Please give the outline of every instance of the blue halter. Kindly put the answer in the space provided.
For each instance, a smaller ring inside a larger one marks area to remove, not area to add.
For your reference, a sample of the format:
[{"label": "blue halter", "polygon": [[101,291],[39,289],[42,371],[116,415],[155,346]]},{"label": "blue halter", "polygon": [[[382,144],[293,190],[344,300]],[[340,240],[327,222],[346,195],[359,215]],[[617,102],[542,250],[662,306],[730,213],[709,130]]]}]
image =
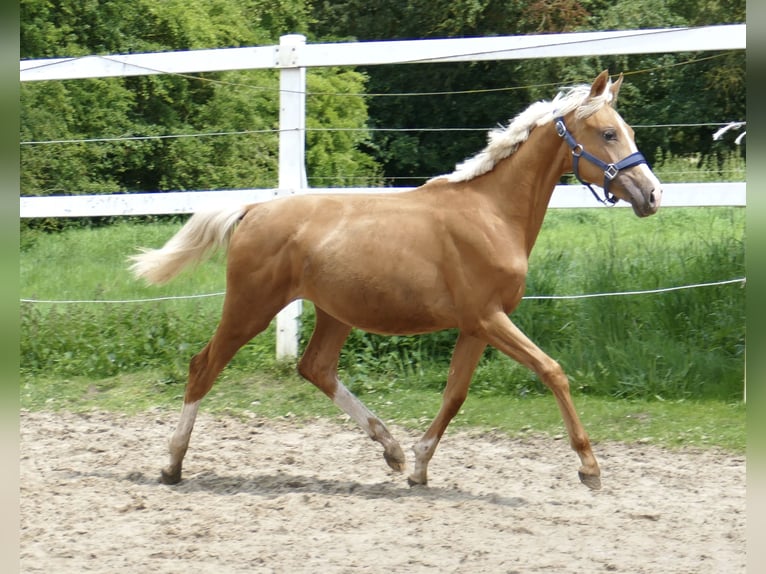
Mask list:
[{"label": "blue halter", "polygon": [[[559,116],[554,119],[557,134],[564,139],[572,151],[573,161],[573,171],[575,176],[583,185],[587,186],[598,201],[605,204],[615,204],[619,199],[609,192],[609,184],[618,175],[620,171],[641,164],[649,164],[641,152],[636,152],[617,162],[608,164],[586,151],[583,146],[576,141],[565,125],[563,117]],[[579,158],[584,158],[603,170],[604,174],[603,186],[604,198],[599,197],[591,183],[583,180],[579,174]]]}]

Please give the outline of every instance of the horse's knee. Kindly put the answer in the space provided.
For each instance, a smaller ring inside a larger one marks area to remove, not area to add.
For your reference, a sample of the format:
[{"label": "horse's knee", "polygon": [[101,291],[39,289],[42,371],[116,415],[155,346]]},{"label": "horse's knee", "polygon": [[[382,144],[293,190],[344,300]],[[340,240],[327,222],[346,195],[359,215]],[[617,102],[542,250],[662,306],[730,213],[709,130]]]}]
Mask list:
[{"label": "horse's knee", "polygon": [[565,373],[559,363],[552,359],[551,359],[539,370],[538,374],[543,383],[555,392],[569,392],[569,382]]}]

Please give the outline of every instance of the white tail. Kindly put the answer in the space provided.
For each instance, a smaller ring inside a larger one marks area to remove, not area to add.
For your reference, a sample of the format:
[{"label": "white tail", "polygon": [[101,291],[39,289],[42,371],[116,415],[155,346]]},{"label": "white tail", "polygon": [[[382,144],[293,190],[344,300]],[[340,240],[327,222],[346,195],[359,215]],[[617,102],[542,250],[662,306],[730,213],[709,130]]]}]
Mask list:
[{"label": "white tail", "polygon": [[140,254],[134,255],[129,258],[133,263],[130,268],[136,277],[145,279],[148,283],[161,284],[170,280],[181,272],[187,266],[198,263],[223,246],[227,246],[235,226],[246,211],[246,205],[222,210],[195,213],[187,222],[161,249],[142,249]]}]

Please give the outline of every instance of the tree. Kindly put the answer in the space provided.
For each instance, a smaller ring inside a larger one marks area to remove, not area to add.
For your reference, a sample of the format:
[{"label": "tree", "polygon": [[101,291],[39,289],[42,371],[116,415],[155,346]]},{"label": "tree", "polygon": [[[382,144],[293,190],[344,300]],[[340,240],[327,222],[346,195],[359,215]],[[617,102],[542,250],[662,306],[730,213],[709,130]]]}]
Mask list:
[{"label": "tree", "polygon": [[[712,136],[717,127],[704,124],[745,119],[745,52],[714,53],[703,52],[619,56],[595,59],[598,65],[615,70],[625,70],[630,76],[621,95],[620,107],[632,123],[643,125],[697,124],[690,127],[646,128],[639,130],[636,139],[652,162],[668,155],[694,155],[700,157],[729,153],[731,149],[713,141]],[[744,22],[744,1],[666,2],[662,0],[623,0],[603,11],[595,22],[602,29],[645,29],[693,25],[697,26]]]},{"label": "tree", "polygon": [[[378,66],[365,69],[371,94],[370,107],[370,124],[380,129],[469,127],[487,129],[506,121],[535,100],[552,98],[559,86],[589,81],[602,69],[629,76],[620,95],[620,109],[631,123],[648,125],[690,123],[695,124],[745,119],[744,52],[728,54],[671,54],[578,58],[539,59],[520,61]],[[363,2],[359,0],[314,3],[315,28],[320,36],[364,40],[503,35],[707,25],[744,21],[745,0],[676,0],[670,3],[660,0],[520,0],[512,2],[492,0]],[[400,184],[420,184],[424,178],[451,171],[455,163],[479,150],[485,143],[485,129],[474,132],[375,132],[371,152],[384,169],[386,176]],[[722,148],[711,139],[715,126],[666,129],[641,128],[637,135],[639,145],[652,162],[667,154],[712,154]],[[434,96],[391,95],[414,92],[444,93]]]},{"label": "tree", "polygon": [[[137,191],[270,187],[277,185],[278,75],[272,71],[240,71],[216,74],[176,75],[170,74],[23,84],[21,92],[21,141],[79,140],[75,143],[23,145],[22,150],[22,195],[35,195]],[[21,57],[37,58],[274,44],[286,30],[306,33],[308,29],[308,0],[173,0],[158,2],[150,0],[92,0],[75,3],[58,0],[21,0]],[[356,177],[376,179],[379,169],[360,148],[365,144],[367,112],[365,98],[319,96],[308,99],[312,128],[344,127],[348,132],[318,132],[310,134],[307,154],[308,172],[346,184]],[[318,69],[309,73],[309,89],[323,93],[364,93],[366,76],[352,70]],[[84,143],[89,138],[120,138],[116,141]]]},{"label": "tree", "polygon": [[[602,69],[628,74],[618,105],[631,124],[697,124],[745,119],[744,53],[668,54],[378,66],[357,69],[321,68],[309,71],[307,158],[309,180],[314,186],[359,185],[379,182],[381,173],[398,185],[416,184],[446,171],[484,146],[487,129],[505,122],[535,100],[551,98],[560,86],[589,81]],[[62,0],[20,0],[21,58],[33,58],[274,44],[284,32],[304,33],[312,40],[384,40],[567,32],[598,29],[628,29],[744,22],[745,0],[551,0],[364,0],[87,0],[75,3]],[[26,195],[112,191],[269,187],[276,184],[277,125],[278,77],[270,70],[188,76],[172,75],[22,84],[21,92],[21,141],[76,140],[98,137],[153,136],[157,139],[22,146],[22,193]],[[723,143],[712,141],[713,126],[637,129],[637,141],[651,162],[668,154],[723,154]],[[238,132],[234,135],[170,138],[166,135]],[[476,131],[428,131],[421,128],[472,128]]]},{"label": "tree", "polygon": [[[408,131],[379,131],[374,133],[372,153],[391,181],[399,185],[417,185],[427,178],[451,171],[456,164],[485,146],[487,131],[499,123],[504,123],[530,103],[535,82],[529,83],[528,65],[518,61],[486,61],[469,63],[436,63],[370,67],[363,70],[369,77],[371,125],[379,129]],[[385,40],[421,38],[468,37],[533,33],[541,31],[571,31],[585,23],[589,13],[575,0],[509,2],[501,0],[410,0],[406,2],[375,2],[348,0],[339,2],[316,2],[315,7],[316,30],[320,36],[366,40]],[[419,128],[475,128],[475,131],[413,131]],[[553,97],[550,87],[544,97]],[[551,81],[547,75],[543,83]]]}]

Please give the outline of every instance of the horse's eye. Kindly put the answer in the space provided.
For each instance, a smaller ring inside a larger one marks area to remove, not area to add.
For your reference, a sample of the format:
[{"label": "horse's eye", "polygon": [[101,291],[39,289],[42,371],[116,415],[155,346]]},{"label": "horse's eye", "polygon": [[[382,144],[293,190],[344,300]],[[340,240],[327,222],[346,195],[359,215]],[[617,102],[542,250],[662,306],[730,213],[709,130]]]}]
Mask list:
[{"label": "horse's eye", "polygon": [[617,135],[615,130],[610,129],[603,131],[603,136],[606,141],[614,141],[617,139]]}]

